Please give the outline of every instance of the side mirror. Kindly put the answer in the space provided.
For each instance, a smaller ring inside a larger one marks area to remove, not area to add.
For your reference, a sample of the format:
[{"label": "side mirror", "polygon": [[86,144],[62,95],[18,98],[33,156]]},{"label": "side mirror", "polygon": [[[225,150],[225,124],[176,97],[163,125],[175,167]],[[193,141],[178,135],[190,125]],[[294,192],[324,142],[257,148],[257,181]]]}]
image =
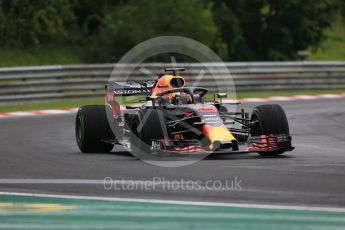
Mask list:
[{"label": "side mirror", "polygon": [[146,99],[148,101],[152,101],[152,104],[153,108],[156,108],[156,104],[155,101],[160,97],[156,96],[150,95],[152,96],[147,96]]},{"label": "side mirror", "polygon": [[[222,105],[223,104],[222,99],[223,98],[227,97],[227,93],[217,93],[216,96],[217,94],[217,98],[221,99],[219,100],[219,104]],[[215,98],[214,99],[215,101]]]},{"label": "side mirror", "polygon": [[227,93],[218,93],[217,96],[219,98],[223,98],[227,97]]},{"label": "side mirror", "polygon": [[149,95],[151,96],[147,96],[146,99],[148,101],[153,101],[159,98],[158,97],[158,96]]}]

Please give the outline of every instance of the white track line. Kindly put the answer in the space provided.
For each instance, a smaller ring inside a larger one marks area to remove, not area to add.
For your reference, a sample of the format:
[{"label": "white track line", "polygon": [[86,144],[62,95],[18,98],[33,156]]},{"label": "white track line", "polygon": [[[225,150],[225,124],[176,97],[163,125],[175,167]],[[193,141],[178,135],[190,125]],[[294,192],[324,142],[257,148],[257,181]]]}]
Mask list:
[{"label": "white track line", "polygon": [[32,112],[11,112],[6,114],[9,116],[32,116]]},{"label": "white track line", "polygon": [[298,100],[315,100],[316,99],[315,96],[309,95],[297,95],[292,97]]},{"label": "white track line", "polygon": [[176,190],[203,191],[236,191],[236,188],[233,184],[237,178],[235,178],[229,182],[224,182],[224,186],[220,187],[214,187],[200,184],[195,185],[191,185],[190,181],[181,181],[175,180],[171,181],[167,180],[161,180],[160,178],[149,180],[127,180],[123,179],[119,180],[115,180],[109,177],[107,177],[102,180],[76,179],[64,179],[60,178],[58,179],[30,179],[8,178],[4,178],[0,179],[0,184],[22,184],[20,185],[27,184],[36,185],[40,184],[49,185],[75,185],[79,184],[88,185],[103,185],[105,190],[110,190],[114,188],[121,190],[122,187],[125,190],[124,186],[133,186],[133,190],[172,190],[174,186],[178,186]]},{"label": "white track line", "polygon": [[230,99],[223,99],[222,102],[227,103],[240,103],[240,100]]},{"label": "white track line", "polygon": [[325,99],[332,98],[342,98],[343,96],[342,95],[332,94],[321,94],[317,96],[321,98],[327,98]]},{"label": "white track line", "polygon": [[6,192],[0,192],[0,195],[5,195],[26,196],[35,197],[58,198],[74,199],[89,200],[109,201],[130,202],[152,203],[161,204],[186,205],[209,206],[231,207],[238,208],[248,208],[265,209],[288,210],[312,211],[335,212],[345,212],[345,208],[321,207],[298,206],[286,205],[276,205],[254,204],[231,203],[209,202],[186,201],[174,200],[168,200],[150,199],[128,198],[103,197],[91,196],[64,195],[44,194],[28,193]]},{"label": "white track line", "polygon": [[240,99],[240,101],[244,103],[249,102],[264,102],[269,101],[265,98],[243,98],[245,99]]},{"label": "white track line", "polygon": [[[102,180],[80,179],[61,179],[63,178],[57,179],[32,179],[4,178],[0,179],[0,184],[87,184],[94,185],[110,183],[110,180],[113,185],[116,184],[120,185],[133,184],[151,184],[160,185],[169,184],[173,182],[168,180],[162,181],[157,178],[157,180],[124,180],[126,179],[119,180],[115,180],[109,177],[106,177],[106,178]],[[180,185],[184,185],[190,183],[187,181],[174,181],[176,180],[172,181],[176,184]]]},{"label": "white track line", "polygon": [[288,96],[277,96],[273,97],[268,97],[267,100],[270,101],[289,101],[296,100],[295,98]]},{"label": "white track line", "polygon": [[64,114],[73,112],[77,112],[74,110],[59,110],[55,109],[53,110],[44,110],[44,113],[49,114]]},{"label": "white track line", "polygon": [[2,178],[4,179],[0,179],[0,184],[103,184],[104,182],[104,180],[98,180],[78,179],[22,179]]}]

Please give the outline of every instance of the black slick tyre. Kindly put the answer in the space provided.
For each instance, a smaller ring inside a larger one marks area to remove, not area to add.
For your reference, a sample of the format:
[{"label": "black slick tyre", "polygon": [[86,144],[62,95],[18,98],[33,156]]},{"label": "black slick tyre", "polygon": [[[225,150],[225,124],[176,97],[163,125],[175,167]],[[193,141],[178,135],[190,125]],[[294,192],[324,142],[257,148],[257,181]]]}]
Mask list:
[{"label": "black slick tyre", "polygon": [[84,153],[109,152],[113,149],[113,144],[103,142],[103,140],[114,139],[114,136],[108,122],[107,116],[106,112],[107,106],[103,105],[88,105],[80,107],[77,113],[75,123],[75,129],[76,139],[79,149]]},{"label": "black slick tyre", "polygon": [[[251,117],[251,122],[255,123],[251,128],[251,135],[254,136],[266,135],[275,134],[284,134],[289,135],[289,127],[287,118],[285,113],[283,109],[280,105],[276,104],[271,104],[267,105],[262,105],[255,107],[253,111]],[[259,152],[260,155],[267,156],[272,156],[282,154],[285,150],[276,150],[278,151],[263,152]]]},{"label": "black slick tyre", "polygon": [[[131,146],[133,154],[139,158],[146,157],[154,152],[151,151],[152,140],[159,140],[164,138],[164,134],[163,129],[167,127],[162,127],[162,125],[165,125],[165,121],[164,116],[162,112],[156,109],[148,109],[136,117],[131,128],[132,130]],[[140,115],[141,119],[138,119]],[[140,130],[137,129],[140,128]]]}]

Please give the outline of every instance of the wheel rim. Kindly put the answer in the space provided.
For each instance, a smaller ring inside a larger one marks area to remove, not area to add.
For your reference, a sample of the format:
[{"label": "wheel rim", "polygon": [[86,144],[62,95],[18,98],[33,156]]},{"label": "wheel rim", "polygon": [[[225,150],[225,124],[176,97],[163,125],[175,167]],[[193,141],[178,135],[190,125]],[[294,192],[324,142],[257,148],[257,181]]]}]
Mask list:
[{"label": "wheel rim", "polygon": [[84,126],[83,117],[84,116],[80,115],[78,117],[77,128],[77,133],[76,131],[77,136],[77,140],[79,144],[80,143],[84,140]]},{"label": "wheel rim", "polygon": [[251,136],[259,136],[263,133],[262,126],[259,120],[257,115],[253,112],[251,120],[252,124],[253,122],[254,124],[251,128]]}]

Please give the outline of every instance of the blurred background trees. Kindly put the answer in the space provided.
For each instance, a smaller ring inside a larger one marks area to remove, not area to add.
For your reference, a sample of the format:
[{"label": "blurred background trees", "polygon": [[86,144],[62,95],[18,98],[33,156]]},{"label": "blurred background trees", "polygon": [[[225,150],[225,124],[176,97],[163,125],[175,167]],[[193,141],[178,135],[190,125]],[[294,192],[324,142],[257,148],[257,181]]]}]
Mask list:
[{"label": "blurred background trees", "polygon": [[338,46],[343,46],[345,42],[342,36],[344,30],[344,21],[341,15],[345,15],[345,0],[203,0],[119,0],[115,1],[107,0],[0,0],[0,65],[60,64],[71,63],[98,62],[115,62],[131,48],[142,41],[156,36],[167,35],[176,35],[190,37],[203,43],[215,51],[226,61],[296,60],[298,50],[310,50],[321,57],[330,49],[339,50]]},{"label": "blurred background trees", "polygon": [[53,41],[56,42],[61,42],[65,40],[70,32],[72,34],[72,28],[75,20],[73,12],[73,6],[71,2],[67,0],[54,0],[34,1],[12,0],[0,0],[0,38],[1,46],[16,47],[24,48],[39,45]]},{"label": "blurred background trees", "polygon": [[296,54],[298,50],[304,50],[311,46],[314,47],[318,46],[325,37],[324,30],[331,26],[332,20],[337,7],[337,1],[331,0],[252,0],[248,1],[238,0],[216,0],[214,6],[214,16],[217,23],[221,30],[222,39],[226,42],[230,60],[287,60],[296,59]]},{"label": "blurred background trees", "polygon": [[94,57],[100,58],[100,61],[116,60],[134,46],[141,42],[154,37],[168,35],[185,36],[199,41],[212,48],[217,48],[218,29],[213,19],[211,5],[199,0],[160,0],[138,1],[132,1],[126,1],[120,4],[113,6],[108,6],[104,13],[103,22],[99,32],[87,39],[87,43],[91,44],[89,51],[94,55],[87,57],[91,61],[95,61]]}]

